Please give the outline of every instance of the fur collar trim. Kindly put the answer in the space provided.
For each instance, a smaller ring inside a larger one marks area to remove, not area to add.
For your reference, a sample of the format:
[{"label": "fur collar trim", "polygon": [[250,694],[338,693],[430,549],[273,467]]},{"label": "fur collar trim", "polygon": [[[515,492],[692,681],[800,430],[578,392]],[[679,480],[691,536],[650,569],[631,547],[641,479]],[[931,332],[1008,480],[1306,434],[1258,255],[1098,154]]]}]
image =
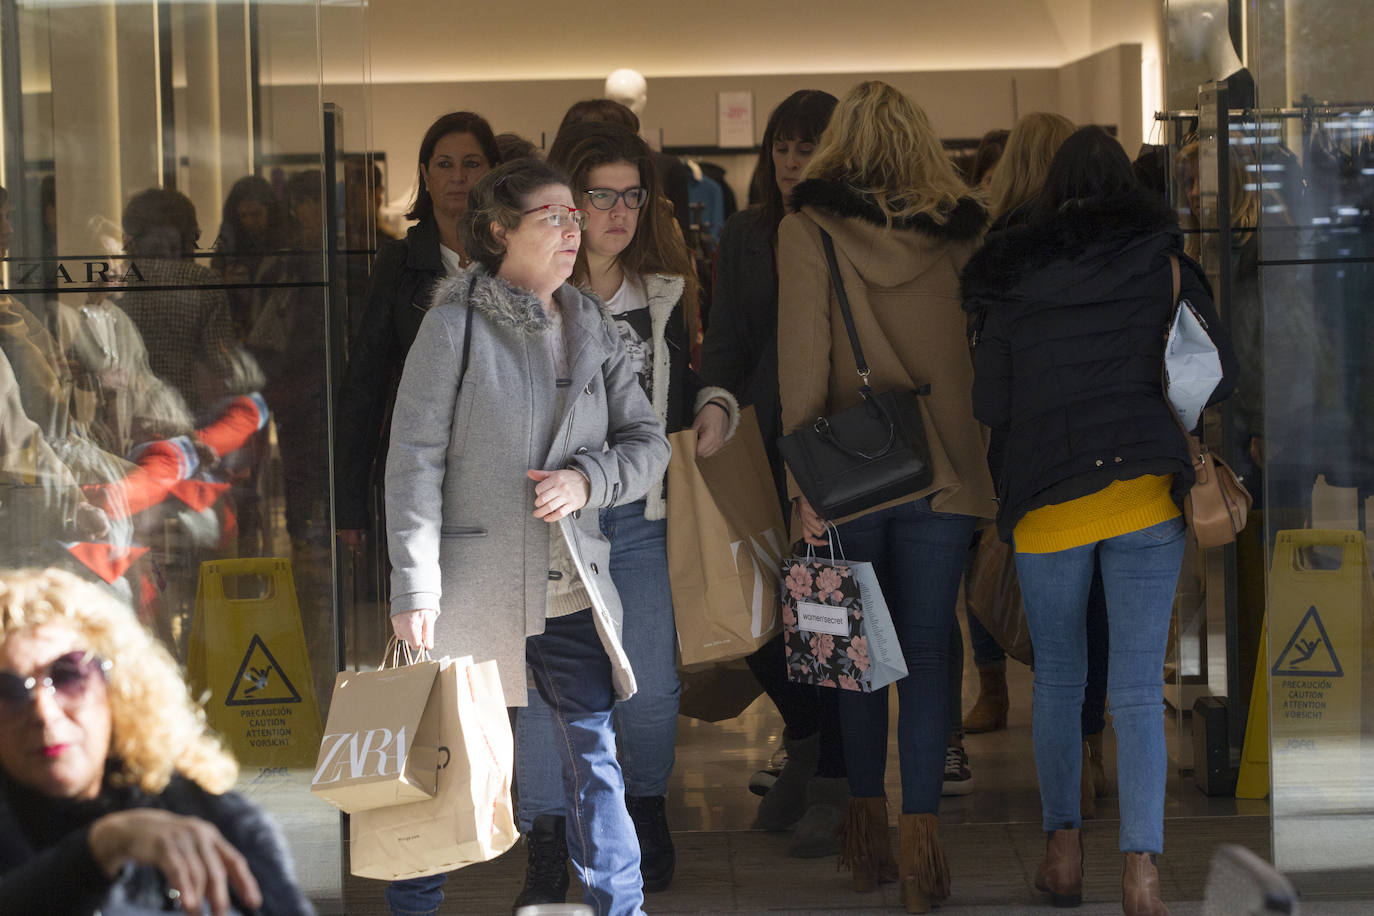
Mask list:
[{"label": "fur collar trim", "polygon": [[[832,212],[842,217],[859,219],[880,227],[887,225],[883,213],[868,197],[842,182],[832,180],[810,179],[800,183],[793,189],[789,201],[789,209],[795,212],[807,206]],[[894,228],[914,230],[937,238],[959,241],[976,238],[986,228],[987,214],[983,205],[973,198],[965,197],[960,199],[943,224],[937,222],[928,215],[922,214],[893,221]]]},{"label": "fur collar trim", "polygon": [[496,276],[490,274],[481,266],[475,266],[459,276],[442,278],[435,286],[431,301],[431,307],[448,304],[455,305],[469,304],[495,324],[528,335],[543,333],[550,329],[550,322],[539,299],[533,292],[515,286]]},{"label": "fur collar trim", "polygon": [[973,311],[986,306],[985,300],[996,300],[1025,276],[1057,261],[1073,261],[1095,247],[1116,248],[1126,239],[1163,232],[1179,234],[1177,216],[1167,202],[1150,192],[1143,191],[1120,197],[1090,201],[1064,208],[1053,219],[1030,221],[990,235],[985,244],[969,261],[962,275],[961,285],[966,307]]}]

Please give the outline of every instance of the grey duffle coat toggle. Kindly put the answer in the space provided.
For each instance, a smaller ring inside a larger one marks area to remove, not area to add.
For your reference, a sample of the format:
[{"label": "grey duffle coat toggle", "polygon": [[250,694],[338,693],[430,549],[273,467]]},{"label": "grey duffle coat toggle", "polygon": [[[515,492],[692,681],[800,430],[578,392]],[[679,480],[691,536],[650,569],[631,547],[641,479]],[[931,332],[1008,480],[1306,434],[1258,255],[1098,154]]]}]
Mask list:
[{"label": "grey duffle coat toggle", "polygon": [[[537,297],[479,269],[440,282],[405,365],[396,401],[385,481],[388,539],[392,565],[391,614],[438,607],[434,654],[497,660],[508,706],[526,705],[525,639],[544,631],[550,554],[548,524],[533,517],[534,487],[525,470],[576,468],[591,482],[586,508],[558,522],[592,603],[594,621],[610,661],[616,695],[624,700],[635,693],[635,679],[620,642],[623,610],[609,574],[610,544],[600,531],[598,510],[641,498],[662,476],[670,454],[663,426],[637,381],[620,338],[598,300],[565,283],[554,295],[562,315],[568,351],[569,378],[557,378],[553,347],[559,342]],[[468,368],[458,387],[467,308],[473,309]]]}]

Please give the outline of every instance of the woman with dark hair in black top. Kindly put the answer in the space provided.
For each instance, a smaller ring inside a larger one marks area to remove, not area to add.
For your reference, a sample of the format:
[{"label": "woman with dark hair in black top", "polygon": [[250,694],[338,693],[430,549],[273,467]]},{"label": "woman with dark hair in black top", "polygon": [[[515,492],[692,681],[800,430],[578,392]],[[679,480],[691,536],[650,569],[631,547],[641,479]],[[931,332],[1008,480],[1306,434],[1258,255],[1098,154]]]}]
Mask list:
[{"label": "woman with dark hair in black top", "polygon": [[402,239],[385,243],[378,252],[369,296],[339,395],[336,416],[336,524],[340,538],[353,549],[360,549],[368,522],[369,487],[385,432],[383,421],[407,353],[427,309],[435,281],[462,272],[468,264],[458,232],[458,223],[467,209],[469,189],[501,160],[491,125],[477,113],[453,112],[441,117],[429,127],[419,149],[417,195],[405,218],[419,221]]},{"label": "woman with dark hair in black top", "polygon": [[[786,211],[786,197],[797,183],[836,104],[836,97],[819,90],[797,90],[770,114],[753,180],[760,203],[728,218],[723,229],[718,252],[709,325],[702,347],[701,377],[709,384],[734,392],[741,406],[753,404],[785,517],[790,517],[783,466],[776,442],[782,430],[778,382],[777,321],[778,296],[776,252],[778,226]],[[767,831],[795,830],[790,852],[799,858],[831,855],[838,849],[836,834],[849,798],[834,692],[788,682],[781,635],[747,659],[751,669],[782,715],[787,762],[759,806],[758,825]]]}]

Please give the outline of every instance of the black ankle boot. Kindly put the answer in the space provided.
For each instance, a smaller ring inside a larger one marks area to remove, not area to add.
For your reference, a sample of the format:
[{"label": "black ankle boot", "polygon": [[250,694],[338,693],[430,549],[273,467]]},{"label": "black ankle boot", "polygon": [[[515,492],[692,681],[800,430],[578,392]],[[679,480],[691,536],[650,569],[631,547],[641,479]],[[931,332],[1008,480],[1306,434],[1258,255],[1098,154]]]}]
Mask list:
[{"label": "black ankle boot", "polygon": [[643,891],[647,893],[659,892],[667,889],[671,882],[675,869],[675,852],[666,817],[664,796],[635,796],[625,795],[626,808],[634,823],[640,848]]},{"label": "black ankle boot", "polygon": [[565,817],[556,815],[539,815],[534,820],[530,831],[525,836],[528,848],[528,861],[524,887],[516,899],[513,909],[535,904],[565,902],[570,880],[567,866],[568,856],[565,833]]}]

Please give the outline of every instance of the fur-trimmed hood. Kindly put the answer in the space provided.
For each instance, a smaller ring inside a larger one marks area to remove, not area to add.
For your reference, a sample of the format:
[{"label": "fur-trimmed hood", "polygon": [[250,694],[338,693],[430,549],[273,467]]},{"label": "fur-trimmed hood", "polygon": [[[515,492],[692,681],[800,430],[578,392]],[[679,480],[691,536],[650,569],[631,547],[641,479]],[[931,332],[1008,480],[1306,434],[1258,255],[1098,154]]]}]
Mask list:
[{"label": "fur-trimmed hood", "polygon": [[1061,302],[1093,298],[1114,278],[1134,275],[1147,268],[1162,252],[1183,253],[1182,238],[1174,210],[1162,199],[1148,191],[1067,206],[1051,219],[1032,220],[989,235],[985,245],[969,260],[960,282],[966,310],[978,311],[1001,302],[1052,297]]},{"label": "fur-trimmed hood", "polygon": [[[513,285],[501,278],[491,274],[483,266],[475,265],[458,276],[445,277],[436,282],[431,298],[430,307],[448,304],[459,305],[469,303],[494,324],[528,335],[546,333],[552,326],[540,300],[533,292]],[[603,303],[593,295],[577,288],[568,282],[554,292],[554,297],[565,310],[578,308],[585,301],[593,305],[604,321],[609,321]]]},{"label": "fur-trimmed hood", "polygon": [[793,189],[789,202],[790,209],[815,223],[834,238],[836,246],[869,286],[889,288],[902,286],[915,280],[944,259],[951,246],[970,249],[977,241],[987,225],[987,214],[982,204],[972,197],[961,198],[944,223],[939,223],[926,214],[895,220],[889,228],[881,210],[866,196],[843,182],[831,180],[811,179],[800,183]]}]

